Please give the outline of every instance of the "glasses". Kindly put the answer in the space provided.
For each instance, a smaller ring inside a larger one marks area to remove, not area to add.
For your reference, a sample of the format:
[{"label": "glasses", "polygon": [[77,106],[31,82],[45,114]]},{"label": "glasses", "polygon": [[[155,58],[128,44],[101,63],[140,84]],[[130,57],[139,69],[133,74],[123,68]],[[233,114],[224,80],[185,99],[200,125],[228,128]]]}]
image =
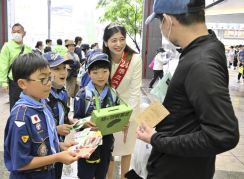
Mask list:
[{"label": "glasses", "polygon": [[41,82],[42,85],[46,85],[50,82],[48,81],[53,81],[53,80],[52,76],[50,76],[46,78],[42,78],[38,80],[30,79],[25,79],[29,81],[34,81]]}]

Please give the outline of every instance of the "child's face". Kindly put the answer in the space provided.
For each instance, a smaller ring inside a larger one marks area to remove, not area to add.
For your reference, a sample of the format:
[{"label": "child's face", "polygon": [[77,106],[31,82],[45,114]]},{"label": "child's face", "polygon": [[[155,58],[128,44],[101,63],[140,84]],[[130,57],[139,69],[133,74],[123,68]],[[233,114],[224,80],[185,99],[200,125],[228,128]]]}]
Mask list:
[{"label": "child's face", "polygon": [[18,80],[18,83],[19,85],[23,90],[25,94],[37,100],[44,99],[48,97],[50,92],[51,86],[51,73],[49,68],[45,68],[45,69],[35,71],[34,73],[30,75],[29,79],[22,79]]},{"label": "child's face", "polygon": [[75,45],[68,45],[68,47],[67,47],[69,52],[74,52],[75,48]]},{"label": "child's face", "polygon": [[98,68],[100,69],[91,70],[89,74],[90,77],[94,85],[97,89],[103,89],[107,82],[108,82],[110,71],[109,73],[109,69],[103,68]]},{"label": "child's face", "polygon": [[67,76],[67,73],[66,64],[61,64],[59,65],[51,68],[51,74],[53,79],[52,84],[53,87],[57,89],[58,89],[62,88],[65,84]]}]

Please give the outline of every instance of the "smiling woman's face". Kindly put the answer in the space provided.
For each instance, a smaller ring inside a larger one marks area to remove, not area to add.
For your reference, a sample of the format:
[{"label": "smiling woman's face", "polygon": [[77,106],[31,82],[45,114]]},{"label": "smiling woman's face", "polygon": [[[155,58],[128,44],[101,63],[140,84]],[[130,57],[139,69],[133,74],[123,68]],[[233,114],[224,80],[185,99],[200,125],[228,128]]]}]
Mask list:
[{"label": "smiling woman's face", "polygon": [[106,43],[107,47],[109,48],[110,52],[112,55],[121,56],[123,53],[126,46],[126,38],[120,33],[122,32],[118,32],[116,33],[110,37]]}]

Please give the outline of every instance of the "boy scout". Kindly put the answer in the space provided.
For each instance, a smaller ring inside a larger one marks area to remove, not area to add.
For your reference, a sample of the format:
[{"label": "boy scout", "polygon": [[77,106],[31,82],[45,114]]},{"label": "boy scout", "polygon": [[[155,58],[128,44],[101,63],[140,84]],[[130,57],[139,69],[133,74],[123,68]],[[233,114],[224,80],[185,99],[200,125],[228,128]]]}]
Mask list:
[{"label": "boy scout", "polygon": [[[88,73],[91,79],[87,86],[79,90],[76,96],[74,104],[74,118],[83,118],[91,115],[92,111],[96,108],[94,99],[96,95],[99,99],[100,107],[103,108],[114,106],[119,104],[119,99],[115,90],[111,88],[109,84],[110,68],[110,62],[107,55],[99,51],[94,50],[89,56],[87,63],[87,67]],[[111,134],[103,136],[103,144],[97,148],[93,154],[91,155],[89,159],[80,159],[78,162],[78,177],[88,179],[105,179],[107,173],[114,141],[113,135]]]},{"label": "boy scout", "polygon": [[59,162],[69,164],[77,160],[75,153],[65,151],[59,152],[59,146],[63,150],[72,145],[72,143],[69,144],[59,143],[55,123],[53,117],[44,100],[43,99],[47,98],[50,92],[51,84],[50,70],[47,62],[40,56],[30,53],[19,57],[15,60],[12,67],[13,77],[14,81],[17,82],[19,86],[23,91],[20,96],[20,98],[16,103],[11,111],[5,130],[4,141],[4,156],[5,164],[10,173],[10,179],[27,179],[31,178],[42,179],[55,179],[55,174],[53,164]]},{"label": "boy scout", "polygon": [[[49,96],[47,100],[47,103],[50,108],[55,120],[55,123],[57,127],[57,131],[59,138],[60,142],[64,141],[64,136],[68,135],[72,127],[73,126],[69,124],[70,122],[68,118],[69,108],[67,105],[68,95],[68,94],[64,87],[66,81],[67,73],[66,65],[68,64],[72,64],[74,60],[66,60],[62,57],[56,53],[52,52],[49,52],[44,54],[44,58],[46,59],[49,64],[51,72],[51,75],[53,79],[52,82],[51,90]],[[62,173],[63,164],[61,163],[55,163],[55,171],[56,179],[61,179]]]}]

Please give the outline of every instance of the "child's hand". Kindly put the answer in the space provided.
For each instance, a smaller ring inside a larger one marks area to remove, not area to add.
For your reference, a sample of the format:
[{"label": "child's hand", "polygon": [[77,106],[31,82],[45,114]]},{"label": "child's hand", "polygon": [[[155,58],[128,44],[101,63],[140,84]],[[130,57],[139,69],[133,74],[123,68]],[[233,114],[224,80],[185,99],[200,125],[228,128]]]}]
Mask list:
[{"label": "child's hand", "polygon": [[62,151],[66,150],[70,147],[74,145],[78,144],[78,142],[72,141],[68,141],[64,142],[60,142],[59,145]]},{"label": "child's hand", "polygon": [[56,154],[57,156],[57,158],[58,162],[63,163],[67,165],[72,164],[70,163],[74,163],[73,162],[78,160],[78,157],[75,152],[68,151],[64,151]]},{"label": "child's hand", "polygon": [[124,135],[123,142],[126,143],[128,132],[129,127],[129,123],[123,127],[123,131]]},{"label": "child's hand", "polygon": [[64,136],[68,135],[69,134],[71,129],[72,129],[72,125],[64,124],[60,125],[57,126],[57,131],[59,135]]},{"label": "child's hand", "polygon": [[86,122],[85,122],[83,126],[83,128],[92,128],[92,130],[97,130],[96,125],[96,124],[90,121]]},{"label": "child's hand", "polygon": [[74,118],[73,119],[69,119],[69,120],[71,124],[74,124],[80,119]]}]

